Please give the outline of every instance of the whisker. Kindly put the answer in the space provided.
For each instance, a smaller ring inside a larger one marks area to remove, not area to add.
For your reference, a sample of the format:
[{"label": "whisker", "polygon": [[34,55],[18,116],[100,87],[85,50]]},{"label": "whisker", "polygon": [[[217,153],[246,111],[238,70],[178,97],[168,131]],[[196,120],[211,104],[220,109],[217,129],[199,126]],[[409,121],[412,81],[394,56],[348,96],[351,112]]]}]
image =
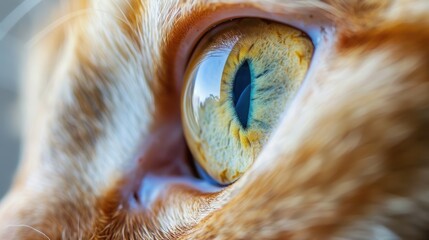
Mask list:
[{"label": "whisker", "polygon": [[[118,18],[121,20],[129,27],[131,28],[129,29],[132,29],[132,25],[128,19],[127,16],[121,7],[122,6],[120,6],[114,1],[112,2],[119,12],[122,14],[123,18],[124,19]],[[128,2],[130,1],[125,1],[131,10],[132,8],[132,7],[130,3]]]},{"label": "whisker", "polygon": [[46,234],[39,230],[31,226],[27,225],[10,225],[5,227],[6,228],[13,228],[11,227],[18,228],[28,228],[38,233],[46,238],[46,239],[51,240]]},{"label": "whisker", "polygon": [[[114,5],[122,15],[124,18],[124,19],[128,19],[127,18],[124,12],[120,6],[114,1],[111,2],[114,4]],[[127,22],[129,23],[128,20]]]},{"label": "whisker", "polygon": [[[32,38],[28,41],[26,45],[30,47],[34,46],[36,43],[40,41],[50,33],[63,24],[75,18],[94,11],[97,12],[111,15],[110,13],[104,12],[104,11],[91,8],[87,8],[89,9],[84,9],[73,12],[61,17],[54,22],[49,25],[44,29],[38,33]],[[131,28],[129,21],[128,21],[116,16],[113,16],[127,25]]]},{"label": "whisker", "polygon": [[6,16],[0,24],[0,41],[4,38],[17,23],[27,14],[39,4],[42,0],[25,0],[20,4],[10,13]]},{"label": "whisker", "polygon": [[130,1],[125,1],[127,4],[129,8],[129,9],[133,9],[132,5],[131,5]]},{"label": "whisker", "polygon": [[61,17],[54,22],[49,25],[44,29],[38,33],[32,38],[28,41],[27,46],[31,47],[32,46],[33,46],[51,32],[63,24],[70,20],[74,18],[85,14],[89,12],[89,10],[93,10],[91,9],[82,9],[84,10],[80,10],[73,12]]}]

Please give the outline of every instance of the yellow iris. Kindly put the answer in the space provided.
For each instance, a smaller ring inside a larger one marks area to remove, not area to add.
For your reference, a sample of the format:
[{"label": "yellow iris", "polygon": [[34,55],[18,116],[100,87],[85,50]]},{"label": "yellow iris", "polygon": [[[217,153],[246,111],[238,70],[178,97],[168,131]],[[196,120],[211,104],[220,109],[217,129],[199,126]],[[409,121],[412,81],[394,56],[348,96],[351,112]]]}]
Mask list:
[{"label": "yellow iris", "polygon": [[204,37],[197,47],[189,64],[185,78],[185,83],[182,106],[182,116],[184,124],[185,135],[192,154],[200,166],[215,180],[221,184],[229,184],[238,179],[252,164],[257,157],[284,110],[287,103],[296,92],[305,76],[309,66],[313,52],[313,45],[308,36],[299,30],[278,23],[257,19],[240,19],[219,26]]}]

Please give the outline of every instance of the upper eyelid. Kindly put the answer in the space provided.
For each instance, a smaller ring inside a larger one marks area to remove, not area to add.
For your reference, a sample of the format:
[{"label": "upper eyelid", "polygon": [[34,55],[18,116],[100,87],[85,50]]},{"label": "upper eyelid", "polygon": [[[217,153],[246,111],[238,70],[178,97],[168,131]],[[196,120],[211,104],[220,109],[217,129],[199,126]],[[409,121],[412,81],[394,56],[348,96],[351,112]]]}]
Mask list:
[{"label": "upper eyelid", "polygon": [[173,60],[166,71],[175,78],[175,88],[178,93],[181,89],[183,76],[188,62],[193,50],[201,38],[216,25],[229,20],[239,18],[252,17],[265,19],[289,25],[298,29],[310,36],[316,49],[320,43],[325,43],[333,36],[334,30],[334,23],[332,17],[332,11],[327,4],[315,4],[315,1],[307,1],[304,3],[282,3],[271,1],[254,1],[250,3],[240,3],[240,1],[236,1],[232,3],[224,3],[202,4],[194,11],[185,14],[172,29],[166,46],[167,52],[171,55],[167,58]]}]

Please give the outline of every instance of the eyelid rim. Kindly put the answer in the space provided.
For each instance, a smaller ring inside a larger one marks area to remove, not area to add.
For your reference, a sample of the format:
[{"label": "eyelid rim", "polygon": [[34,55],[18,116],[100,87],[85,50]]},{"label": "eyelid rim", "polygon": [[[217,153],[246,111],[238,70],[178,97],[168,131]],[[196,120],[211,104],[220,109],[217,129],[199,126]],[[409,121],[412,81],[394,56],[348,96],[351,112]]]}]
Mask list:
[{"label": "eyelid rim", "polygon": [[[214,28],[218,25],[228,21],[240,18],[260,18],[288,25],[306,33],[311,39],[315,48],[314,56],[312,62],[322,54],[319,49],[326,49],[322,52],[327,53],[330,48],[335,31],[334,21],[329,16],[329,12],[322,8],[306,6],[286,8],[285,4],[275,4],[271,3],[269,9],[259,4],[252,3],[242,4],[224,4],[210,4],[189,16],[182,18],[173,28],[166,48],[170,54],[166,59],[173,59],[172,63],[167,71],[169,76],[173,76],[175,91],[181,95],[183,85],[185,81],[184,77],[187,66],[195,48],[203,37]],[[271,9],[275,9],[275,5],[282,5],[283,10],[280,12],[267,12]],[[323,48],[320,46],[329,46]]]}]

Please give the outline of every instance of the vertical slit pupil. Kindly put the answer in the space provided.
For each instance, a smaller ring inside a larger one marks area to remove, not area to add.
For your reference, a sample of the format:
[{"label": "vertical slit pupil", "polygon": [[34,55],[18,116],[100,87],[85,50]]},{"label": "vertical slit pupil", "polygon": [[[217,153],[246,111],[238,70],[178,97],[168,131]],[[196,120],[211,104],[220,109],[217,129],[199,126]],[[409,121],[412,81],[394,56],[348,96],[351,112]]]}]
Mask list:
[{"label": "vertical slit pupil", "polygon": [[233,101],[235,110],[238,118],[243,128],[246,129],[248,125],[249,114],[250,110],[250,104],[251,98],[250,100],[251,86],[251,75],[250,68],[248,60],[245,60],[239,68],[235,75],[233,85]]}]

